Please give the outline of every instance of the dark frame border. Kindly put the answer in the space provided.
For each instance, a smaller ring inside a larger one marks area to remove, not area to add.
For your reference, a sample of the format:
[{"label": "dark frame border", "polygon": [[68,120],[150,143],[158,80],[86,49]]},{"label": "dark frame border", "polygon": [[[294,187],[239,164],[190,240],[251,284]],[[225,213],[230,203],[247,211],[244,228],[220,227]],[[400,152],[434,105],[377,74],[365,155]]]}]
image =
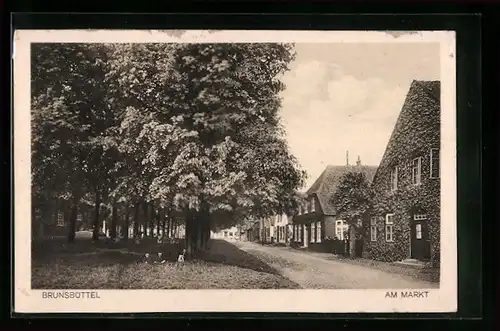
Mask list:
[{"label": "dark frame border", "polygon": [[[483,213],[480,200],[482,187],[481,180],[481,78],[480,57],[481,53],[480,16],[459,14],[441,15],[422,15],[400,14],[389,15],[351,14],[334,15],[328,14],[193,14],[69,14],[65,13],[51,14],[32,14],[21,13],[12,15],[12,26],[16,29],[76,29],[80,28],[119,29],[269,29],[336,30],[455,30],[457,35],[457,131],[458,215],[458,236],[459,312],[450,314],[278,314],[205,313],[127,314],[78,314],[83,317],[158,318],[180,319],[188,322],[193,319],[227,319],[247,317],[259,319],[312,319],[380,318],[387,319],[424,318],[429,319],[481,317],[482,311],[482,293],[481,228],[476,222]],[[76,317],[72,314],[22,314],[14,313],[13,317],[27,318],[48,317],[55,318]],[[272,325],[271,321],[262,321],[263,325]],[[125,323],[129,325],[134,323],[127,319]]]}]

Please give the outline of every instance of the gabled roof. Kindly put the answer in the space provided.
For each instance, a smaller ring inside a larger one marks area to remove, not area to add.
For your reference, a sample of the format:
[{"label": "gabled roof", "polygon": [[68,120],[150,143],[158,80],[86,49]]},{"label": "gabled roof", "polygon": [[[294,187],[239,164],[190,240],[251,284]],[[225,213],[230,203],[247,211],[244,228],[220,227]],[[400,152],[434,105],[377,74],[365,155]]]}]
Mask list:
[{"label": "gabled roof", "polygon": [[[392,133],[388,142],[378,169],[379,172],[383,172],[385,168],[396,162],[400,161],[400,155],[410,155],[417,149],[425,147],[427,141],[434,135],[440,136],[440,81],[422,81],[414,80],[411,85],[408,91]],[[375,177],[379,177],[378,173]],[[419,143],[415,144],[416,140]]]},{"label": "gabled roof", "polygon": [[432,96],[435,100],[439,102],[440,100],[440,81],[424,81],[414,80],[412,84],[420,86],[426,92]]},{"label": "gabled roof", "polygon": [[378,167],[374,166],[360,165],[343,165],[345,166],[328,165],[324,171],[306,192],[307,196],[316,195],[320,204],[322,210],[325,215],[335,215],[336,213],[335,207],[331,201],[343,175],[349,171],[353,171],[365,173],[367,180],[371,183]]}]

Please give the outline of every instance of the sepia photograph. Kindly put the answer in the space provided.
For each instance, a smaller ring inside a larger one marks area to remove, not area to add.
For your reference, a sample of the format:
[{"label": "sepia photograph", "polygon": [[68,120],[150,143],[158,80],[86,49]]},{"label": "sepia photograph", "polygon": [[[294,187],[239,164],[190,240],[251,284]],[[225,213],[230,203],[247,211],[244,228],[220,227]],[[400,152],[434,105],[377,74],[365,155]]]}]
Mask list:
[{"label": "sepia photograph", "polygon": [[15,237],[16,306],[24,312],[152,312],[173,311],[396,312],[456,311],[456,290],[455,43],[453,32],[273,31],[263,34],[257,31],[64,31],[17,31],[14,39]]}]

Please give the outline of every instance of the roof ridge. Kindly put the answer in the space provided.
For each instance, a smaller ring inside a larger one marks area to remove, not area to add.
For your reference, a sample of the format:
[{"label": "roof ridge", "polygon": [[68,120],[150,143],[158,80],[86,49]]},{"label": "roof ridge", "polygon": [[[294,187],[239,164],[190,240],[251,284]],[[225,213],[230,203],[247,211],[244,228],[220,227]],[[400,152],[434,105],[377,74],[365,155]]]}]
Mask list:
[{"label": "roof ridge", "polygon": [[424,84],[422,83],[427,82],[431,82],[436,83],[436,82],[440,84],[440,80],[427,81],[419,80],[414,80],[415,84],[421,87],[424,91],[427,94],[436,101],[440,103],[440,99]]}]

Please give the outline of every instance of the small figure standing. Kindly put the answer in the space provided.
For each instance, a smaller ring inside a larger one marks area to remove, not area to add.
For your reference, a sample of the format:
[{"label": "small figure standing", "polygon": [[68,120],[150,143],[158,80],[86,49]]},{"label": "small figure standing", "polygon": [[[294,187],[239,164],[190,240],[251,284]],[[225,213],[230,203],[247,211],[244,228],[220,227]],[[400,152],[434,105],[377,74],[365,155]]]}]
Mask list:
[{"label": "small figure standing", "polygon": [[183,249],[183,252],[180,254],[179,255],[177,261],[179,263],[183,263],[185,260],[186,249]]}]

